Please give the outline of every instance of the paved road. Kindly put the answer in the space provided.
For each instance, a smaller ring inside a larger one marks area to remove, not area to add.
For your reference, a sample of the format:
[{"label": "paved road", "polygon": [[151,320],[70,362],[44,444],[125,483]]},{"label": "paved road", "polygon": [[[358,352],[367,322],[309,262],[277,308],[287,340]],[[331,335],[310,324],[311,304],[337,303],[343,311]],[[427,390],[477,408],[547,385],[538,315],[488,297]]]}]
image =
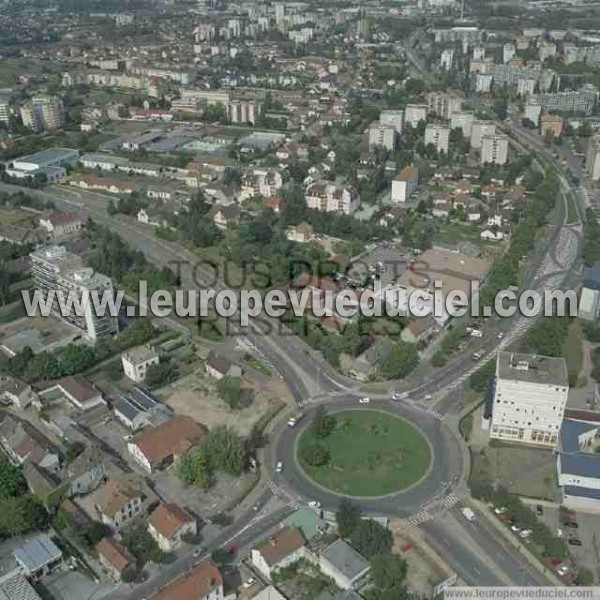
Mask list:
[{"label": "paved road", "polygon": [[[434,498],[450,493],[452,480],[459,477],[462,467],[462,451],[455,437],[450,434],[440,420],[421,409],[416,409],[407,404],[392,402],[388,400],[373,401],[367,406],[358,404],[359,396],[347,396],[328,402],[328,409],[332,412],[349,409],[356,410],[381,410],[403,417],[419,429],[430,445],[432,460],[429,471],[423,479],[414,486],[405,491],[379,498],[361,498],[359,503],[363,511],[372,515],[407,517],[419,511]],[[305,504],[311,501],[320,501],[323,509],[336,511],[342,496],[328,491],[307,478],[295,462],[295,445],[298,437],[306,427],[310,425],[316,405],[309,405],[304,408],[304,416],[295,428],[286,427],[277,440],[272,456],[272,466],[273,470],[277,461],[283,462],[284,468],[282,474],[274,474],[273,482],[282,484],[293,493],[295,498]]]}]

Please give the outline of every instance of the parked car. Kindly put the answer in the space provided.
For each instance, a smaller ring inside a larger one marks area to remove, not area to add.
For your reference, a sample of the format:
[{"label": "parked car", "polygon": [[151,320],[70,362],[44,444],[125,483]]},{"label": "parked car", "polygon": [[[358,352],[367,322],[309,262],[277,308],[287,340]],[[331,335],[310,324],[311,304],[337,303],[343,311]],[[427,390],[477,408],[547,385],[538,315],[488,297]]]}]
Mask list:
[{"label": "parked car", "polygon": [[295,426],[297,423],[297,419],[295,418],[291,418],[287,420],[289,421],[287,422],[289,427],[295,427]]},{"label": "parked car", "polygon": [[370,402],[370,398],[368,397],[364,397],[360,399],[359,400],[359,404],[369,404]]},{"label": "parked car", "polygon": [[518,526],[514,524],[510,526],[511,531],[512,531],[516,533],[521,531],[521,528]]},{"label": "parked car", "polygon": [[193,555],[194,557],[198,557],[204,552],[204,548],[201,546],[199,546],[194,550]]},{"label": "parked car", "polygon": [[562,576],[566,575],[569,571],[570,569],[568,565],[562,565],[556,569],[557,573]]},{"label": "parked car", "polygon": [[504,507],[496,507],[494,510],[495,514],[500,515],[505,513],[506,512],[506,508]]},{"label": "parked car", "polygon": [[482,354],[478,352],[474,352],[476,353],[473,353],[472,357],[474,361],[478,361],[481,360],[482,356]]},{"label": "parked car", "polygon": [[392,399],[397,401],[400,400],[407,398],[410,394],[407,392],[400,392],[394,391],[392,394]]},{"label": "parked car", "polygon": [[536,507],[536,512],[538,516],[543,516],[544,513],[542,505],[539,505],[539,503]]},{"label": "parked car", "polygon": [[283,463],[280,461],[278,461],[276,467],[276,471],[277,473],[281,473],[283,470]]},{"label": "parked car", "polygon": [[571,538],[568,540],[568,544],[570,545],[577,546],[581,546],[582,544],[581,540],[580,540],[576,538]]},{"label": "parked car", "polygon": [[571,528],[577,529],[579,527],[578,523],[571,521],[566,523],[565,522],[565,526]]},{"label": "parked car", "polygon": [[463,508],[461,511],[464,517],[469,521],[474,521],[476,520],[476,516],[473,510],[467,507]]}]

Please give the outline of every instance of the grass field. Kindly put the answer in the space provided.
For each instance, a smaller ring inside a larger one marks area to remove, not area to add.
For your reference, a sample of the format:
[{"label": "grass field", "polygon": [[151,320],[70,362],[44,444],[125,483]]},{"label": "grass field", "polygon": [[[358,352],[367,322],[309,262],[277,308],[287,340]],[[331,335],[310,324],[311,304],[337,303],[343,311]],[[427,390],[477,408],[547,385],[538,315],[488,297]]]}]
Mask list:
[{"label": "grass field", "polygon": [[[316,467],[299,462],[307,475],[321,485],[336,492],[352,496],[379,496],[401,490],[420,480],[427,470],[431,461],[430,448],[422,434],[406,421],[390,414],[376,411],[355,410],[335,413],[336,425],[334,431],[326,438],[320,440],[329,449],[330,459],[327,465]],[[316,441],[310,426],[301,435],[297,443],[297,455],[301,454],[302,446]]]}]

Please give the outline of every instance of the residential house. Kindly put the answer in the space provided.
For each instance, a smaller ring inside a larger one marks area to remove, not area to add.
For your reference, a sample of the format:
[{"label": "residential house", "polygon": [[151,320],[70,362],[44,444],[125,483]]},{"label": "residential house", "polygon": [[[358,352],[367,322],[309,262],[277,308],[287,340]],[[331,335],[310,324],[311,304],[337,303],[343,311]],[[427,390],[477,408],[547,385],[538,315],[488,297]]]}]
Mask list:
[{"label": "residential house", "polygon": [[272,210],[276,213],[280,213],[284,203],[283,199],[279,196],[270,196],[265,199],[263,204],[266,209]]},{"label": "residential house", "polygon": [[295,527],[283,527],[277,531],[267,539],[251,550],[251,558],[253,566],[259,570],[263,575],[269,579],[274,572],[288,565],[305,556],[304,542],[300,530]]},{"label": "residential house", "polygon": [[94,176],[90,175],[76,175],[70,179],[69,184],[83,189],[98,190],[115,194],[131,194],[136,188],[135,182],[126,180],[120,180]]},{"label": "residential house", "polygon": [[100,563],[114,581],[120,582],[124,572],[128,570],[136,568],[136,559],[122,543],[113,537],[105,537],[96,545],[95,549]]},{"label": "residential house", "polygon": [[217,567],[211,562],[206,560],[199,563],[190,571],[173,580],[167,584],[154,595],[150,597],[150,600],[224,600],[223,580]]},{"label": "residential house", "polygon": [[231,204],[229,205],[215,205],[210,211],[209,215],[214,224],[221,229],[227,229],[228,226],[233,225],[237,225],[239,222],[241,210],[237,204]]},{"label": "residential house", "polygon": [[127,397],[121,396],[112,400],[112,405],[115,416],[120,422],[132,431],[136,431],[149,424],[157,425],[163,423],[171,417],[172,413],[171,409],[163,403],[153,394],[147,390],[136,386],[132,389]]},{"label": "residential house", "polygon": [[13,553],[20,572],[30,579],[37,580],[58,568],[62,562],[62,552],[50,538],[48,534],[42,533],[31,538],[22,546],[16,548]]},{"label": "residential house", "polygon": [[197,523],[195,518],[177,504],[173,503],[161,503],[152,513],[149,518],[148,525],[148,531],[155,540],[162,551],[169,553],[177,550],[181,545],[184,538],[189,535],[195,536],[197,532]]},{"label": "residential house", "polygon": [[158,353],[147,345],[143,345],[128,349],[121,353],[121,359],[125,376],[137,383],[144,381],[149,367],[159,364],[160,359]]},{"label": "residential house", "polygon": [[60,458],[57,450],[40,432],[27,422],[18,420],[11,415],[5,415],[0,425],[0,444],[12,463],[16,465],[23,465],[26,461],[30,461],[37,466],[52,472],[57,472],[60,467]]},{"label": "residential house", "polygon": [[49,237],[54,240],[58,240],[78,232],[83,228],[84,223],[76,214],[68,212],[61,212],[53,209],[44,211],[39,218],[39,225],[47,232]]},{"label": "residential house", "polygon": [[361,555],[342,539],[338,539],[325,549],[319,558],[319,566],[322,572],[333,579],[338,586],[344,590],[350,589],[357,590],[370,580],[371,576],[371,568],[369,562]]},{"label": "residential house", "polygon": [[401,339],[406,342],[413,343],[418,343],[427,339],[433,335],[435,331],[435,322],[432,316],[428,315],[429,316],[416,318],[409,322],[407,326],[402,330]]},{"label": "residential house", "polygon": [[224,377],[240,377],[242,374],[242,369],[227,358],[217,353],[213,350],[211,350],[205,364],[207,373],[216,379],[221,379]]},{"label": "residential house", "polygon": [[102,393],[86,380],[79,376],[67,376],[59,380],[53,385],[39,392],[42,402],[47,398],[52,398],[53,402],[56,398],[56,393],[59,393],[64,399],[72,404],[77,408],[85,411],[100,406],[106,406]]},{"label": "residential house", "polygon": [[172,464],[176,457],[185,452],[195,445],[199,444],[206,434],[206,428],[187,416],[180,415],[170,419],[161,425],[150,428],[134,437],[128,444],[128,450],[132,457],[145,469],[150,473],[158,469],[162,469]]},{"label": "residential house", "polygon": [[101,521],[106,525],[118,531],[134,519],[141,514],[143,498],[141,491],[129,481],[124,479],[120,480],[111,479],[106,482],[106,484],[96,491],[93,496],[93,505]]},{"label": "residential house", "polygon": [[69,496],[84,495],[88,494],[96,489],[101,484],[106,481],[107,473],[106,469],[110,459],[100,448],[90,445],[78,456],[66,466],[66,477],[69,483]]},{"label": "residential house", "polygon": [[18,408],[23,409],[30,405],[35,396],[30,385],[18,379],[8,376],[0,376],[0,401],[8,402]]},{"label": "residential house", "polygon": [[286,231],[286,236],[288,240],[297,242],[302,243],[310,241],[314,236],[314,229],[309,223],[303,222],[296,226],[289,227]]}]

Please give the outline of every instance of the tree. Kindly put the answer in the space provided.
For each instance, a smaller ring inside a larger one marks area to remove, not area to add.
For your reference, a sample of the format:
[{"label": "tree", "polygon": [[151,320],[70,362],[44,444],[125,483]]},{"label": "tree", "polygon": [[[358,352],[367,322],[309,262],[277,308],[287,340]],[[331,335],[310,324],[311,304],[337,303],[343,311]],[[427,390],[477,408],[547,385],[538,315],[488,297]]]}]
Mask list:
[{"label": "tree", "polygon": [[327,410],[325,406],[321,404],[316,409],[312,424],[312,429],[316,437],[321,438],[329,436],[332,432],[335,426],[335,418],[327,413]]},{"label": "tree", "polygon": [[358,552],[368,559],[378,554],[386,554],[390,552],[393,542],[392,535],[390,531],[375,521],[368,519],[361,519],[352,532],[350,536],[350,543]]},{"label": "tree", "polygon": [[139,565],[143,565],[149,561],[159,564],[163,563],[165,559],[165,554],[160,550],[159,546],[143,524],[139,524],[127,531],[123,538],[123,543],[136,558]]},{"label": "tree", "polygon": [[212,486],[214,480],[211,462],[205,451],[201,448],[193,448],[180,456],[177,463],[176,470],[178,478],[186,484],[194,484],[204,489],[207,489]]},{"label": "tree", "polygon": [[20,469],[11,464],[9,460],[2,454],[0,457],[0,498],[15,497],[23,495],[27,490],[27,484]]},{"label": "tree", "polygon": [[15,497],[9,497],[0,499],[0,538],[6,538],[45,528],[48,518],[48,514],[40,501],[34,496],[27,494],[26,495]]},{"label": "tree", "polygon": [[323,443],[315,441],[302,446],[300,449],[300,457],[302,461],[312,466],[317,467],[322,466],[328,463],[330,458],[330,453]]},{"label": "tree", "polygon": [[145,379],[146,385],[150,388],[154,388],[166,385],[179,377],[179,370],[177,364],[173,361],[165,357],[160,363],[151,365],[148,367]]},{"label": "tree", "polygon": [[201,449],[205,454],[212,468],[216,471],[222,471],[234,475],[240,475],[245,467],[246,461],[246,454],[244,445],[240,437],[225,426],[221,426],[213,429],[208,433],[201,445]]},{"label": "tree", "polygon": [[419,356],[417,346],[418,345],[402,341],[395,343],[387,354],[380,361],[378,367],[378,372],[380,376],[386,379],[402,379],[417,367],[419,360]]},{"label": "tree", "polygon": [[86,448],[85,442],[80,441],[74,441],[68,445],[66,451],[66,455],[67,463],[73,462],[78,456],[82,454]]},{"label": "tree", "polygon": [[360,522],[362,513],[359,507],[347,499],[343,499],[341,502],[335,515],[337,525],[339,533],[342,538],[349,538],[354,530]]},{"label": "tree", "polygon": [[[400,599],[405,597],[405,592],[404,585],[407,567],[406,562],[399,556],[395,554],[379,554],[373,556],[370,561],[373,577],[373,582],[379,591],[386,593],[391,597]],[[393,591],[394,595],[391,595]]]},{"label": "tree", "polygon": [[211,554],[211,559],[217,566],[222,567],[230,560],[230,556],[226,549],[222,548],[216,548]]}]

